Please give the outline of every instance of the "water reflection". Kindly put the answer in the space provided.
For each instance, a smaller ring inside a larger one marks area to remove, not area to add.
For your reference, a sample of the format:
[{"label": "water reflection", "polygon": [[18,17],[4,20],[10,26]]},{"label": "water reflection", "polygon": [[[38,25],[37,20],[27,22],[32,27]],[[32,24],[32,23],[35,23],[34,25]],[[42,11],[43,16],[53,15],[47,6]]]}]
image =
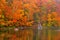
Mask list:
[{"label": "water reflection", "polygon": [[[29,27],[24,29],[23,27],[23,29],[17,28],[8,28],[10,29],[4,28],[3,31],[1,27],[0,29],[0,39],[3,40],[60,40],[60,30],[59,29],[55,30],[49,29],[45,29],[41,28],[41,25],[39,25],[37,26],[39,27],[34,29],[30,27],[29,29]],[[6,35],[7,35],[7,36],[6,37]]]}]

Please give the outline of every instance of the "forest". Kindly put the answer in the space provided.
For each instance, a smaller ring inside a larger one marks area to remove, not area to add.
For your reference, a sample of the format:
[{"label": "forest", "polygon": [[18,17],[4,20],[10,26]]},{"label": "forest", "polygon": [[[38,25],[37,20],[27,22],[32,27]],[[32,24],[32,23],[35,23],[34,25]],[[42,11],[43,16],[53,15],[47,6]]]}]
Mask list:
[{"label": "forest", "polygon": [[0,40],[60,40],[60,34],[59,36],[60,32],[60,0],[0,0]]}]

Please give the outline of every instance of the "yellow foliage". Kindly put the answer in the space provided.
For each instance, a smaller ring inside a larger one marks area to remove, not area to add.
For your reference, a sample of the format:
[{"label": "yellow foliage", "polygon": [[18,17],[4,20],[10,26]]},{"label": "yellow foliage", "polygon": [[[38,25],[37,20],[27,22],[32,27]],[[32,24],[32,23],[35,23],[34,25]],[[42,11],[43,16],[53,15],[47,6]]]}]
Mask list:
[{"label": "yellow foliage", "polygon": [[48,21],[49,21],[53,20],[51,18],[51,14],[48,14]]},{"label": "yellow foliage", "polygon": [[27,3],[25,3],[24,6],[29,6],[29,4]]},{"label": "yellow foliage", "polygon": [[0,22],[0,24],[5,25],[5,22],[1,21],[3,22]]},{"label": "yellow foliage", "polygon": [[48,18],[52,17],[51,16],[51,14],[48,14]]},{"label": "yellow foliage", "polygon": [[52,13],[56,18],[58,16],[57,12],[52,12]]},{"label": "yellow foliage", "polygon": [[32,26],[33,21],[29,22],[27,22],[26,25],[28,26]]}]

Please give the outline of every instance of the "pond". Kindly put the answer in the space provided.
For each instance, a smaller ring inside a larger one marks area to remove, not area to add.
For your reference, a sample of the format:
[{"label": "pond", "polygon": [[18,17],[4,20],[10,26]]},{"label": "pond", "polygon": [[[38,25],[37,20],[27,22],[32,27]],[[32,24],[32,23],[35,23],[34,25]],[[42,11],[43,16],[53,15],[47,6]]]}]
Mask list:
[{"label": "pond", "polygon": [[57,30],[45,29],[40,30],[36,28],[37,29],[29,28],[22,29],[18,28],[11,28],[9,29],[5,28],[7,29],[1,28],[0,29],[0,40],[60,40],[60,30],[58,28]]}]

